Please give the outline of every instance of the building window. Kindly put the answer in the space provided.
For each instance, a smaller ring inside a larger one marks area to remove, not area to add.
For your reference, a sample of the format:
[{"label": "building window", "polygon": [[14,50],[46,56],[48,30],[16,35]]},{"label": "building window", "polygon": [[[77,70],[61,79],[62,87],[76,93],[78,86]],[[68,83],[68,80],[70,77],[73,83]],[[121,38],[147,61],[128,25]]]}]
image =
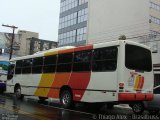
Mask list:
[{"label": "building window", "polygon": [[60,13],[64,12],[77,6],[78,6],[78,0],[66,0],[62,2],[61,1],[60,8]]},{"label": "building window", "polygon": [[77,12],[73,13],[64,17],[60,18],[59,23],[59,29],[60,29],[70,26],[77,24]]},{"label": "building window", "polygon": [[61,34],[60,34],[58,39],[59,41],[59,46],[62,45],[67,44],[74,43],[76,38],[76,30],[74,30],[69,32]]},{"label": "building window", "polygon": [[88,0],[79,0],[79,5],[81,5],[88,2]]},{"label": "building window", "polygon": [[160,19],[152,16],[150,16],[150,18],[151,22],[152,22],[156,24],[160,25]]},{"label": "building window", "polygon": [[81,22],[87,21],[88,12],[88,8],[84,8],[86,9],[83,9],[79,11],[78,12],[78,23],[82,23]]},{"label": "building window", "polygon": [[160,11],[160,5],[156,4],[152,2],[150,2],[150,8],[154,9],[158,11]]},{"label": "building window", "polygon": [[85,27],[83,28],[77,29],[77,42],[81,41],[85,41],[86,39],[86,34],[87,30],[86,29],[88,28]]}]

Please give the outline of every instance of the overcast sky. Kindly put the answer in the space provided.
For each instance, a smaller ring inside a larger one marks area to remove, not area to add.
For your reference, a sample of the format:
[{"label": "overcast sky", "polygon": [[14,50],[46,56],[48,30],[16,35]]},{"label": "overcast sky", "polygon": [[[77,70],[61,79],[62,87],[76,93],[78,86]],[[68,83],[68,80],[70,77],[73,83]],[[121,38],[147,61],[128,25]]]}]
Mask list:
[{"label": "overcast sky", "polygon": [[9,28],[6,28],[1,26],[3,24],[14,25],[18,27],[18,30],[25,30],[29,31],[38,32],[41,39],[51,40],[53,41],[57,41],[58,37],[58,26],[59,18],[60,4],[60,0],[0,0],[0,28],[0,32],[11,32],[13,31]]}]

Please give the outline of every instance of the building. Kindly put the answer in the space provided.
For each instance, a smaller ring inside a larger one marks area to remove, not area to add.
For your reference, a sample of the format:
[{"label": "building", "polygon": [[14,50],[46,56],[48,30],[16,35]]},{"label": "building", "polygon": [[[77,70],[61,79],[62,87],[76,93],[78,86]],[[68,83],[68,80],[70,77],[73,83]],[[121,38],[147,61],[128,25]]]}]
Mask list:
[{"label": "building", "polygon": [[59,25],[59,39],[58,37],[59,46],[70,45],[75,45],[77,46],[86,44],[86,35],[87,29],[88,11],[88,0],[61,0],[60,18]]},{"label": "building", "polygon": [[155,35],[160,35],[160,0],[119,0],[121,1],[113,0],[61,0],[60,18],[59,25],[59,39],[58,37],[59,46],[74,45],[78,46],[87,44],[103,42],[110,41],[114,39],[118,39],[119,36],[124,34],[129,38],[142,35],[154,34]]},{"label": "building", "polygon": [[[58,47],[57,46],[57,42],[45,40],[39,39],[39,34],[35,32],[27,31],[23,30],[19,30],[15,36],[13,44],[13,53],[12,57],[23,56],[32,54],[36,52],[50,49]],[[12,33],[8,33],[0,32],[0,51],[3,50],[3,54],[0,54],[0,58],[4,58],[5,56],[5,59],[9,59],[10,49],[12,37]]]},{"label": "building", "polygon": [[49,50],[50,49],[57,48],[57,42],[45,40],[40,39],[32,37],[33,38],[28,38],[27,41],[27,49],[29,50],[28,53],[29,55],[30,53],[30,55],[40,51]]},{"label": "building", "polygon": [[60,18],[59,27],[59,36],[58,38],[59,46],[73,45],[76,46],[110,41],[114,40],[118,40],[119,36],[124,35],[130,40],[136,41],[146,45],[150,46],[153,52],[153,62],[154,66],[155,78],[160,80],[160,0],[61,0]]},{"label": "building", "polygon": [[19,33],[18,34],[20,37],[20,50],[19,50],[17,55],[20,56],[30,55],[29,54],[30,52],[29,48],[28,50],[30,44],[28,42],[28,38],[33,38],[31,37],[38,38],[39,38],[39,33],[27,31],[21,30],[17,32]]}]

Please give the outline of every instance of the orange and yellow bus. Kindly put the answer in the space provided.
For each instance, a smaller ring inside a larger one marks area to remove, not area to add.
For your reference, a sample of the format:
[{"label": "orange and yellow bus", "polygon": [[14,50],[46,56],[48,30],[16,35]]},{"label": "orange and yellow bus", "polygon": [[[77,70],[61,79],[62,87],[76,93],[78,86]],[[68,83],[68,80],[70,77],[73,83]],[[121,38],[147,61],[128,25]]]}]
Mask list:
[{"label": "orange and yellow bus", "polygon": [[68,108],[75,102],[100,103],[116,102],[141,101],[148,101],[153,99],[153,81],[152,58],[152,54],[150,48],[141,44],[129,41],[113,41],[109,42],[91,45],[76,47],[71,46],[58,48],[45,51],[41,52],[35,54],[11,59],[10,63],[11,62],[13,74],[9,74],[9,79],[7,82],[7,92],[16,94],[17,98],[21,98],[25,95],[31,95],[38,96],[42,100],[49,98],[59,98],[61,103],[64,108]]}]

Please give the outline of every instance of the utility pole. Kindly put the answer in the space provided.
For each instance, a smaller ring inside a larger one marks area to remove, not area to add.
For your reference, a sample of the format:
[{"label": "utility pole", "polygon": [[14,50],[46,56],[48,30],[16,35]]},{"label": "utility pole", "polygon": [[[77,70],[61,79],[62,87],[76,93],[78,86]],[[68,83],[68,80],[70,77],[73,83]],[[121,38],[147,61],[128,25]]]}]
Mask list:
[{"label": "utility pole", "polygon": [[12,26],[2,24],[2,26],[12,28],[13,30],[11,44],[10,48],[9,61],[12,57],[13,49],[13,43],[15,35],[14,37],[15,28],[16,30],[18,27],[12,25]]}]

